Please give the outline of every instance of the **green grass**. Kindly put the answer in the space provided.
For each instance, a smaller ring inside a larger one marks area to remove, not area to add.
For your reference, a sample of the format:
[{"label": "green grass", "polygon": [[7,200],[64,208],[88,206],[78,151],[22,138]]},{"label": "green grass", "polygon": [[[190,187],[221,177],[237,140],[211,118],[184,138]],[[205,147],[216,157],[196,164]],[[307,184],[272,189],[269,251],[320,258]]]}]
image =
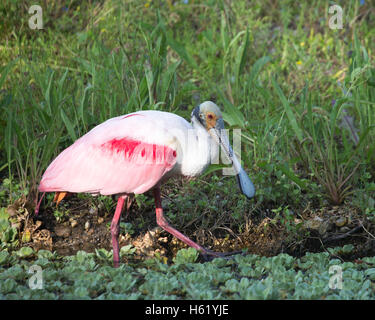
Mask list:
[{"label": "green grass", "polygon": [[[298,191],[320,193],[332,203],[342,204],[354,190],[366,188],[358,183],[360,175],[374,176],[374,148],[370,142],[374,137],[374,90],[373,45],[369,40],[373,34],[371,23],[366,17],[357,20],[342,30],[331,30],[327,25],[327,3],[319,0],[310,11],[306,4],[294,5],[286,1],[279,5],[259,2],[249,5],[241,1],[229,6],[227,2],[200,1],[184,4],[177,1],[172,5],[157,1],[145,6],[143,2],[124,2],[112,0],[87,4],[82,7],[73,0],[67,7],[55,4],[44,9],[44,30],[31,30],[24,27],[19,31],[4,25],[3,41],[8,43],[4,52],[0,83],[2,87],[0,105],[4,115],[0,128],[4,137],[1,144],[4,163],[1,167],[3,174],[20,181],[34,198],[42,172],[56,154],[94,126],[111,117],[141,109],[163,109],[189,117],[191,108],[201,101],[213,98],[224,110],[224,117],[229,127],[242,129],[243,161],[260,190],[271,186],[270,192],[259,194],[266,200],[283,201],[273,196],[275,181],[266,179],[260,171],[265,170],[265,176],[286,176],[286,183],[294,186],[285,191],[288,204]],[[359,13],[364,14],[370,9],[353,1],[344,8],[345,21],[352,21]],[[7,1],[2,7],[12,20],[12,12],[24,12],[28,3]],[[352,131],[341,125],[345,113],[353,122]],[[24,23],[28,16],[22,15]]]},{"label": "green grass", "polygon": [[[5,0],[0,6],[3,19],[0,23],[0,137],[0,206],[5,207],[22,197],[33,204],[38,197],[37,186],[45,169],[56,155],[93,127],[111,117],[142,109],[157,109],[176,113],[188,119],[193,108],[202,101],[213,100],[222,108],[227,129],[241,128],[241,159],[257,189],[257,198],[250,203],[237,194],[234,180],[230,177],[219,178],[212,166],[211,173],[178,189],[169,186],[169,218],[182,229],[194,222],[209,234],[213,229],[224,226],[239,234],[246,229],[255,211],[261,215],[267,210],[283,221],[291,221],[290,212],[302,213],[307,207],[316,209],[334,205],[355,207],[371,222],[375,216],[375,52],[375,32],[374,9],[368,0],[362,5],[356,0],[338,2],[343,8],[343,29],[333,30],[328,27],[330,2],[323,0],[307,2],[261,0],[251,1],[202,0],[176,1],[132,1],[112,0],[94,1],[42,2],[44,30],[30,30],[28,26],[30,1]],[[249,279],[254,291],[238,293],[242,284],[249,280],[233,282],[233,291],[222,281],[220,289],[209,289],[213,297],[249,298],[257,296],[258,288],[268,286],[257,279]],[[11,250],[19,248],[17,236],[4,217],[1,248]],[[285,298],[308,297],[309,291],[299,294],[272,290],[267,297]],[[153,211],[153,201],[142,195],[135,200],[142,211]],[[77,290],[67,296],[116,297],[117,291],[95,295]],[[331,293],[323,290],[310,297],[344,298],[345,293]],[[110,198],[96,200],[108,213],[115,204]],[[134,285],[147,287],[146,276]],[[67,297],[64,290],[50,298]],[[353,295],[361,296],[361,289],[356,287]],[[190,290],[176,296],[188,298]],[[129,289],[129,297],[137,298],[136,293]],[[8,280],[10,288],[18,279]],[[59,265],[52,262],[52,271]],[[174,294],[159,291],[169,297]],[[140,293],[143,298],[151,293]],[[139,276],[141,271],[132,269]],[[15,295],[11,289],[4,290]],[[36,293],[29,291],[30,297]]]}]

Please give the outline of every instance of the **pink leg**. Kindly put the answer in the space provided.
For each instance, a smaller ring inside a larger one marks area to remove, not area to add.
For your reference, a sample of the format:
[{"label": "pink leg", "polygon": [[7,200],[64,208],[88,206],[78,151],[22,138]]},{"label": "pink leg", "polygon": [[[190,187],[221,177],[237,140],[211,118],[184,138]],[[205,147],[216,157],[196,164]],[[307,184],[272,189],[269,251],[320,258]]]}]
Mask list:
[{"label": "pink leg", "polygon": [[119,254],[119,222],[124,203],[125,200],[127,196],[119,196],[114,216],[112,220],[111,227],[112,242],[113,248],[113,260],[114,266],[115,268],[119,267],[119,263],[120,259]]},{"label": "pink leg", "polygon": [[126,201],[124,203],[126,209],[126,213],[124,218],[126,221],[129,215],[130,209],[134,199],[134,195],[133,194],[129,194],[128,196],[127,194]]},{"label": "pink leg", "polygon": [[169,225],[167,221],[165,219],[163,215],[163,210],[161,204],[160,190],[160,186],[156,186],[154,189],[154,193],[156,209],[156,214],[157,224],[165,230],[171,234],[185,243],[199,251],[200,251],[204,254],[210,254],[208,250],[207,250],[190,239]]},{"label": "pink leg", "polygon": [[42,199],[44,198],[45,192],[44,191],[39,201],[38,203],[36,199],[37,204],[35,210],[35,215],[38,216],[39,210],[41,203]]}]

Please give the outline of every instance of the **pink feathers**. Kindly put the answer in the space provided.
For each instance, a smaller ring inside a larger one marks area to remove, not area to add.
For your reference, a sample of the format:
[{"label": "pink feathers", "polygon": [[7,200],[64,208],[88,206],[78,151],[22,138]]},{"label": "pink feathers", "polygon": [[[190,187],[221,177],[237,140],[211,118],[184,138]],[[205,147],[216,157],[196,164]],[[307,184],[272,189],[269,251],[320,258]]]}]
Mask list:
[{"label": "pink feathers", "polygon": [[112,152],[124,152],[124,156],[131,157],[133,153],[137,146],[141,145],[141,141],[138,141],[132,140],[128,138],[124,138],[122,139],[113,139],[102,144],[101,147],[105,150],[103,151],[109,150]]},{"label": "pink feathers", "polygon": [[140,141],[132,140],[128,138],[124,138],[122,139],[113,139],[102,144],[101,147],[103,152],[107,152],[114,153],[121,154],[130,161],[136,162],[141,165],[156,165],[160,164],[170,166],[174,164],[175,160],[174,158],[177,156],[176,151],[164,145],[161,145],[146,143]]},{"label": "pink feathers", "polygon": [[[45,172],[39,186],[39,190],[43,192],[62,191],[96,193],[105,194],[142,193],[154,187],[162,178],[168,172],[173,168],[177,160],[177,154],[175,148],[166,143],[170,138],[167,131],[163,128],[155,128],[155,120],[145,116],[141,118],[131,116],[136,114],[132,114],[127,116],[114,118],[107,121],[96,127],[78,140],[72,145],[63,151],[50,165]],[[156,137],[160,142],[153,141],[141,133],[151,134],[157,129],[163,134]]]}]

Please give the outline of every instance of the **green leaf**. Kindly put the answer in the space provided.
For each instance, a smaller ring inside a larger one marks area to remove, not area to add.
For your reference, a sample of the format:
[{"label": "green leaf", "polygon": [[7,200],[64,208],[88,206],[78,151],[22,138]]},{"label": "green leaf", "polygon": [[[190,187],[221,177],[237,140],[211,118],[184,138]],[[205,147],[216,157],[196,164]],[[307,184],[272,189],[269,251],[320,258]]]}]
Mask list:
[{"label": "green leaf", "polygon": [[281,89],[275,80],[274,77],[271,77],[273,86],[275,89],[280,99],[285,110],[291,126],[295,134],[300,142],[304,141],[303,140],[303,133],[297,122],[297,120],[291,107],[289,103]]},{"label": "green leaf", "polygon": [[162,78],[161,88],[160,93],[160,101],[166,101],[168,90],[171,86],[176,75],[176,71],[181,62],[182,61],[177,61],[169,66],[165,73],[165,74]]},{"label": "green leaf", "polygon": [[154,105],[153,87],[154,79],[154,75],[153,75],[151,67],[147,65],[145,65],[144,68],[144,72],[145,74],[148,91],[149,97],[149,103],[150,105]]},{"label": "green leaf", "polygon": [[225,51],[228,49],[229,43],[229,38],[228,33],[226,20],[224,12],[222,10],[221,19],[221,26],[220,30],[221,32],[221,39],[224,51]]},{"label": "green leaf", "polygon": [[83,299],[84,298],[89,298],[89,292],[87,288],[85,287],[78,287],[74,289],[74,294],[75,298]]},{"label": "green leaf", "polygon": [[208,175],[213,172],[224,169],[224,168],[228,168],[229,167],[228,165],[220,164],[211,164],[201,176],[202,177],[204,177]]},{"label": "green leaf", "polygon": [[177,253],[175,258],[173,259],[174,263],[178,264],[195,263],[199,256],[199,252],[195,249],[193,248],[189,248],[187,249],[180,249]]},{"label": "green leaf", "polygon": [[286,165],[277,164],[276,167],[284,173],[288,178],[294,182],[302,189],[306,189],[306,183],[294,174],[294,172]]},{"label": "green leaf", "polygon": [[8,261],[8,259],[10,255],[7,251],[0,251],[0,266],[3,265],[5,265]]},{"label": "green leaf", "polygon": [[194,69],[198,69],[198,66],[192,56],[189,54],[184,46],[170,37],[167,37],[167,42],[170,47],[186,62],[188,63],[188,65]]},{"label": "green leaf", "polygon": [[17,251],[16,254],[19,257],[23,258],[28,257],[33,254],[33,249],[30,247],[23,247]]},{"label": "green leaf", "polygon": [[3,85],[8,74],[19,59],[20,58],[17,58],[15,59],[9,63],[4,67],[1,69],[0,74],[1,72],[0,81],[0,89],[2,89]]},{"label": "green leaf", "polygon": [[86,131],[87,131],[87,127],[85,118],[86,110],[84,109],[86,98],[87,92],[93,88],[91,84],[89,84],[84,90],[83,95],[81,99],[80,104],[78,108],[78,114],[83,125]]},{"label": "green leaf", "polygon": [[371,268],[366,270],[365,271],[365,275],[369,277],[371,280],[375,280],[375,268]]},{"label": "green leaf", "polygon": [[9,278],[4,281],[0,282],[0,292],[4,294],[8,294],[15,291],[18,286],[17,282],[13,279],[11,278]]},{"label": "green leaf", "polygon": [[13,112],[12,108],[8,108],[7,113],[7,122],[5,132],[5,136],[4,138],[6,151],[9,168],[9,176],[11,173],[11,168],[10,164],[12,160],[12,147],[13,145],[12,140],[14,131],[13,130]]},{"label": "green leaf", "polygon": [[60,111],[61,117],[70,136],[73,142],[78,139],[75,133],[74,128],[71,122],[67,116],[66,115],[63,109],[61,107]]},{"label": "green leaf", "polygon": [[54,257],[54,253],[50,252],[52,251],[42,249],[40,250],[39,250],[37,254],[39,259],[44,258],[48,259],[52,259]]},{"label": "green leaf", "polygon": [[51,91],[53,79],[55,71],[53,69],[49,76],[49,79],[47,87],[43,93],[44,95],[45,100],[46,100],[49,111],[49,115],[52,116],[53,116],[52,104]]},{"label": "green leaf", "polygon": [[126,255],[131,255],[135,253],[136,252],[136,248],[133,245],[129,244],[130,245],[126,245],[122,247],[121,246],[120,253],[120,254],[125,256]]},{"label": "green leaf", "polygon": [[8,214],[7,208],[3,207],[1,208],[0,209],[0,220],[3,220],[8,221],[9,217],[9,212]]},{"label": "green leaf", "polygon": [[101,249],[95,249],[95,251],[96,255],[99,259],[104,260],[106,261],[111,259],[112,257],[112,253],[103,248],[99,248]]},{"label": "green leaf", "polygon": [[4,231],[3,232],[1,236],[1,242],[7,243],[11,243],[15,241],[17,235],[17,231],[16,228],[9,227]]},{"label": "green leaf", "polygon": [[346,244],[348,245],[344,245],[342,249],[343,252],[345,253],[349,253],[353,251],[354,250],[354,246],[351,244]]},{"label": "green leaf", "polygon": [[226,99],[222,91],[218,89],[218,92],[223,103],[225,110],[226,111],[222,112],[224,121],[226,121],[230,126],[241,127],[239,128],[244,128],[245,124],[245,120],[243,115],[239,108],[240,107],[235,107],[230,101]]},{"label": "green leaf", "polygon": [[254,82],[261,70],[264,66],[266,64],[270,61],[271,61],[271,58],[268,56],[264,56],[256,61],[253,65],[250,72],[248,79],[248,87],[250,87]]},{"label": "green leaf", "polygon": [[245,40],[243,44],[241,46],[237,53],[236,62],[236,80],[239,81],[239,78],[241,74],[245,64],[247,51],[249,40],[249,33],[248,28],[247,28],[245,36]]}]

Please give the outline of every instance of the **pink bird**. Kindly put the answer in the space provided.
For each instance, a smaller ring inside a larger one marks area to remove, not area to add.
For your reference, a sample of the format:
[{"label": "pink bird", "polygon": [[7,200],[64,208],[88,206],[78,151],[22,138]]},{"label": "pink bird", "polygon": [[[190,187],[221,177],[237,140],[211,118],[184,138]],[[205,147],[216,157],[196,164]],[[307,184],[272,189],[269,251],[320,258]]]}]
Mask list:
[{"label": "pink bird", "polygon": [[191,124],[181,117],[172,113],[157,111],[140,111],[110,119],[94,128],[57,156],[44,173],[39,186],[39,192],[56,192],[64,195],[68,193],[89,193],[95,195],[119,195],[117,205],[111,225],[114,267],[119,266],[119,223],[122,210],[125,201],[131,194],[141,194],[153,188],[156,207],[156,220],[158,225],[168,232],[205,255],[218,256],[222,255],[205,248],[196,243],[169,225],[163,215],[160,193],[160,185],[170,178],[179,175],[193,177],[201,174],[218,154],[220,145],[231,162],[236,173],[241,191],[250,199],[255,195],[255,188],[236,157],[230,145],[228,137],[225,132],[222,115],[217,105],[210,101],[206,101],[195,108],[191,116]]}]

